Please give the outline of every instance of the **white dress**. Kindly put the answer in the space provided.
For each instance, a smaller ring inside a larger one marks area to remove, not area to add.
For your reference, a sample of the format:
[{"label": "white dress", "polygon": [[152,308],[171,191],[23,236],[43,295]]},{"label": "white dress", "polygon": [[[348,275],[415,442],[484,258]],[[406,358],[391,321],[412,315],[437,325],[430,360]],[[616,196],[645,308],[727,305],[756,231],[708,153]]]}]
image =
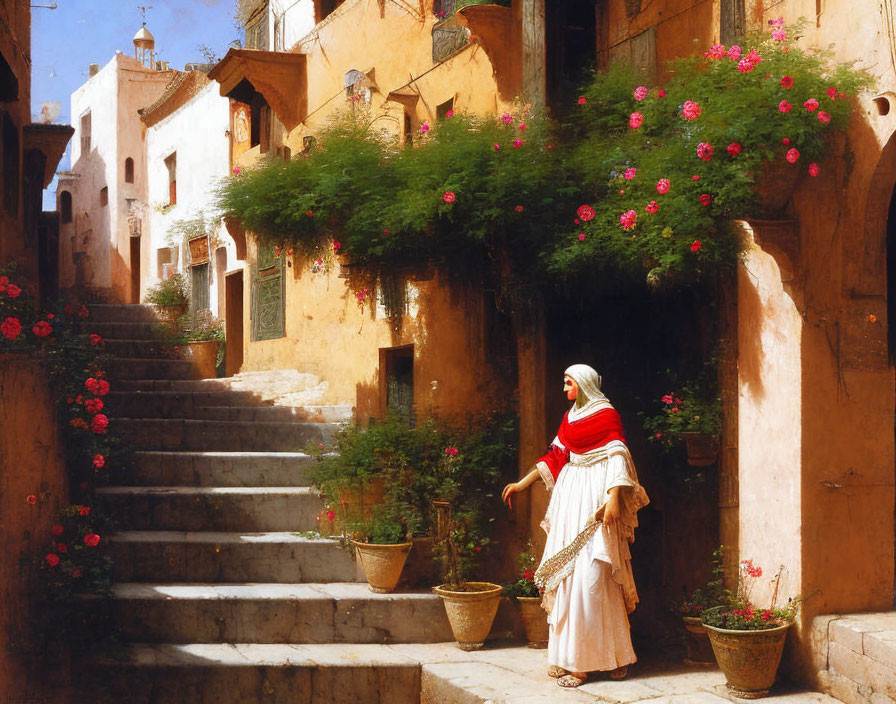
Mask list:
[{"label": "white dress", "polygon": [[[543,461],[536,465],[552,494],[543,524],[548,535],[541,566],[558,567],[544,564],[552,558],[567,561],[547,576],[544,605],[549,612],[550,633],[547,662],[575,672],[612,670],[636,661],[630,637],[628,614],[635,609],[638,599],[631,571],[629,545],[634,537],[637,510],[649,501],[640,485],[627,447],[620,440],[612,440],[601,447],[583,454],[571,453],[554,486],[553,477]],[[609,498],[608,490],[616,486],[631,487],[620,494],[621,516],[616,528],[610,529],[600,523],[583,534],[588,520]],[[564,450],[558,438],[553,444]]]}]

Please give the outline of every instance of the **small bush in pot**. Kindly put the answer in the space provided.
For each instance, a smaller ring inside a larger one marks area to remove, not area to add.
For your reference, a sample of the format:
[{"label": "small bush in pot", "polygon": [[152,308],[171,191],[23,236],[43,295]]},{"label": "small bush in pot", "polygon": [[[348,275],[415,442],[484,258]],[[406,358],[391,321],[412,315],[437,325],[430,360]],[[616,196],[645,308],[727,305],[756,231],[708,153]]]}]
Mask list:
[{"label": "small bush in pot", "polygon": [[541,606],[541,594],[534,580],[535,571],[538,566],[538,560],[534,554],[534,548],[530,540],[526,550],[518,555],[517,562],[519,573],[518,579],[504,587],[504,594],[519,603],[529,648],[543,648],[547,647],[549,629],[547,621],[547,614]]}]

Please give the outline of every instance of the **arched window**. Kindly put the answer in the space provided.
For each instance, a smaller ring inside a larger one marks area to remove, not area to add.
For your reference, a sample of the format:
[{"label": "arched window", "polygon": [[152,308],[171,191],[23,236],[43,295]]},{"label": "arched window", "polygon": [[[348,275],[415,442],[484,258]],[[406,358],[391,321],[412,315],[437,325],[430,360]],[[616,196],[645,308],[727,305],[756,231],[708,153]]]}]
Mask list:
[{"label": "arched window", "polygon": [[60,198],[61,222],[64,223],[71,223],[73,215],[72,200],[72,194],[68,191],[61,191]]},{"label": "arched window", "polygon": [[133,158],[128,157],[125,161],[125,183],[134,183],[134,162]]}]

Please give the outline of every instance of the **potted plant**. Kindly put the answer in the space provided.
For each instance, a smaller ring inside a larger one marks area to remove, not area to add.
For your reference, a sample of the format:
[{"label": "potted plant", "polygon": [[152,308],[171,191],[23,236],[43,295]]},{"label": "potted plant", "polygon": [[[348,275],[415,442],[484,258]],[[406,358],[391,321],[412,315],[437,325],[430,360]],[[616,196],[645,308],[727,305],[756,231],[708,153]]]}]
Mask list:
[{"label": "potted plant", "polygon": [[718,440],[721,429],[721,399],[712,378],[709,368],[700,376],[692,380],[678,383],[672,380],[673,389],[660,397],[660,412],[645,419],[644,428],[649,434],[650,440],[668,447],[684,444],[687,451],[688,463],[695,467],[710,466],[716,462],[719,448]]},{"label": "potted plant", "polygon": [[783,566],[774,579],[774,589],[770,607],[758,608],[750,602],[749,591],[745,586],[748,580],[762,575],[761,567],[753,565],[752,560],[745,560],[740,565],[738,593],[730,606],[711,609],[704,613],[702,620],[708,631],[716,661],[725,675],[728,688],[734,696],[752,699],[764,697],[774,683],[788,628],[792,625],[796,614],[798,601],[791,599],[783,609],[774,607]]},{"label": "potted plant", "polygon": [[519,554],[517,561],[519,576],[516,580],[504,588],[504,594],[519,603],[529,648],[547,648],[549,630],[546,613],[541,605],[541,594],[534,581],[535,570],[539,564],[530,540],[525,551]]},{"label": "potted plant", "polygon": [[202,311],[193,317],[183,316],[179,319],[178,324],[182,343],[186,348],[186,354],[193,363],[193,378],[198,379],[216,378],[219,362],[223,360],[225,333],[224,323],[211,317],[210,311]]},{"label": "potted plant", "polygon": [[377,508],[369,520],[364,521],[362,531],[364,540],[351,540],[364,570],[371,592],[379,593],[388,593],[394,591],[413,543],[409,540],[419,524],[419,516],[411,506],[401,506],[397,501],[388,501],[383,505]]},{"label": "potted plant", "polygon": [[190,300],[190,290],[187,278],[181,273],[177,271],[171,278],[165,279],[149,289],[144,298],[145,302],[156,306],[161,321],[173,326],[188,311]]},{"label": "potted plant", "polygon": [[712,564],[712,576],[705,586],[697,589],[678,607],[687,636],[686,641],[688,653],[684,664],[699,666],[716,664],[706,627],[702,624],[702,616],[709,610],[727,606],[731,602],[731,591],[724,587],[723,549],[720,545],[713,553]]}]

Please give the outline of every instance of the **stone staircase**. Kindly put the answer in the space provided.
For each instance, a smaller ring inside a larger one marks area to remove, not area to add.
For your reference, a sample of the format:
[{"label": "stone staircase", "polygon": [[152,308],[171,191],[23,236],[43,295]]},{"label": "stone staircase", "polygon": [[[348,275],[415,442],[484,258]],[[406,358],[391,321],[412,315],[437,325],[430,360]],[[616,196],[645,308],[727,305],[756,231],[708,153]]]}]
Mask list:
[{"label": "stone staircase", "polygon": [[310,458],[301,448],[330,438],[340,414],[339,407],[289,408],[262,404],[251,392],[230,390],[227,380],[192,380],[190,362],[155,356],[153,308],[139,305],[92,305],[91,330],[103,336],[108,350],[117,356],[107,371],[113,386],[107,405],[114,430],[135,452],[134,468],[125,485],[99,488],[97,502],[119,520],[122,530],[111,539],[115,563],[113,612],[128,646],[126,657],[91,663],[88,689],[78,701],[141,704],[296,702],[411,704],[420,701],[420,662],[391,644],[435,643],[453,640],[441,601],[430,593],[373,594],[348,554],[334,540],[303,537],[300,533],[315,530],[321,502],[308,481]]}]

